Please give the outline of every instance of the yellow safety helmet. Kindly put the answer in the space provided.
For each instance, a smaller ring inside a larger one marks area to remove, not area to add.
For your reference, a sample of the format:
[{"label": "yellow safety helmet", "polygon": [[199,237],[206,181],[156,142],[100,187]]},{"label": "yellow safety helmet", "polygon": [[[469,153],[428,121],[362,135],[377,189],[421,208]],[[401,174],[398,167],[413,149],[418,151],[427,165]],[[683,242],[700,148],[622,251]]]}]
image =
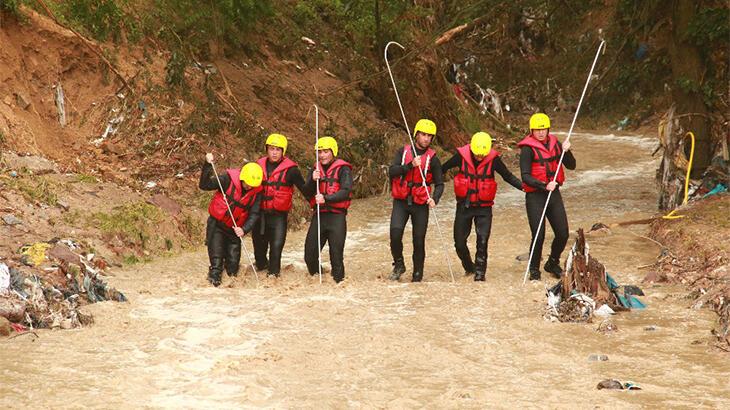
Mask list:
[{"label": "yellow safety helmet", "polygon": [[318,150],[325,150],[330,149],[335,157],[338,155],[338,145],[336,141],[333,137],[329,136],[324,136],[326,137],[319,138],[318,143],[315,148]]},{"label": "yellow safety helmet", "polygon": [[549,118],[546,114],[542,113],[537,113],[532,115],[529,121],[529,125],[530,129],[548,129],[551,127]]},{"label": "yellow safety helmet", "polygon": [[470,149],[473,154],[479,156],[486,156],[490,152],[492,145],[492,137],[488,133],[484,132],[476,132],[472,137],[470,145]]},{"label": "yellow safety helmet", "polygon": [[261,167],[258,163],[254,162],[249,162],[241,168],[240,176],[240,180],[244,182],[247,185],[253,188],[259,187],[262,183],[263,175],[263,171]]},{"label": "yellow safety helmet", "polygon": [[276,147],[282,148],[284,154],[286,154],[286,151],[288,143],[287,138],[283,135],[275,133],[274,134],[270,134],[267,138],[265,145],[268,145]]},{"label": "yellow safety helmet", "polygon": [[426,119],[420,119],[416,124],[414,128],[413,135],[415,136],[418,132],[422,132],[434,136],[436,135],[437,129],[436,125],[433,121]]}]

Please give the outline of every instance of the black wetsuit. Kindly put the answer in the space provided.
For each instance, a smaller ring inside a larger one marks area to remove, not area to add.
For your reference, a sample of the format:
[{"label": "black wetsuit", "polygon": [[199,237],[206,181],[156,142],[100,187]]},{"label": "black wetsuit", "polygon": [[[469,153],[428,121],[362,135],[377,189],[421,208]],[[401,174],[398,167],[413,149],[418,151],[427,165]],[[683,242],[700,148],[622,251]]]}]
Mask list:
[{"label": "black wetsuit", "polygon": [[[537,191],[525,193],[527,215],[532,237],[530,245],[534,242],[537,228],[540,223],[540,218],[549,193],[546,189],[547,184],[534,178],[531,173],[533,158],[533,150],[530,146],[521,147],[520,160],[521,177],[524,183],[538,190]],[[550,224],[554,234],[554,238],[551,247],[550,258],[558,261],[567,243],[569,235],[568,221],[559,187],[556,187],[551,196],[545,215]],[[532,258],[529,263],[530,269],[534,271],[539,271],[545,234],[545,225],[543,224],[538,236]],[[571,151],[566,151],[563,160],[564,167],[573,171],[576,167],[576,160]],[[562,144],[558,142],[559,152],[562,152]]]},{"label": "black wetsuit", "polygon": [[[260,219],[253,229],[252,236],[257,269],[268,269],[268,275],[279,276],[281,268],[281,258],[283,249],[286,239],[288,224],[288,212],[282,212],[274,210],[262,210]],[[304,194],[304,180],[298,167],[293,167],[286,170],[283,185],[286,186],[295,186]],[[281,162],[273,163],[268,160],[266,162],[266,175],[270,175]]]},{"label": "black wetsuit", "polygon": [[[353,181],[349,167],[342,166],[339,170],[338,181],[341,187],[337,192],[324,196],[325,204],[320,205],[320,242],[322,247],[329,242],[329,249],[330,261],[332,269],[331,273],[335,282],[341,282],[345,278],[344,257],[344,248],[347,231],[346,218],[347,210],[338,210],[328,207],[327,204],[344,201],[350,199]],[[319,270],[319,256],[317,236],[317,215],[315,207],[305,241],[304,257],[308,270],[311,275],[317,274]],[[312,198],[316,193],[316,182],[312,177],[312,171],[309,171],[304,190],[305,196]],[[325,174],[332,163],[322,167]]]},{"label": "black wetsuit", "polygon": [[[402,200],[394,199],[390,225],[390,243],[391,253],[394,260],[394,265],[403,264],[403,244],[402,240],[406,223],[410,216],[412,225],[413,253],[412,259],[413,263],[413,280],[418,281],[422,280],[425,257],[425,240],[429,217],[429,208],[428,204],[419,205],[412,202],[410,198]],[[442,166],[437,156],[430,159],[429,169],[432,175],[433,192],[431,196],[437,204],[442,196],[444,187],[443,182]],[[401,164],[403,157],[403,148],[400,148],[396,153],[392,163],[389,168],[389,176],[391,180],[406,174],[413,168],[411,164]],[[417,148],[416,153],[420,156],[424,155],[426,151]]]},{"label": "black wetsuit", "polygon": [[[488,243],[491,231],[492,213],[492,206],[468,206],[466,199],[457,200],[457,204],[454,222],[454,245],[466,274],[476,273],[475,280],[483,280],[486,273],[488,256]],[[517,189],[522,190],[521,181],[509,171],[499,156],[493,159],[492,171],[497,173],[508,183]],[[462,157],[458,152],[444,164],[442,168],[445,174],[450,168],[462,167]],[[472,228],[472,223],[475,227],[476,233],[476,250],[474,263],[467,245],[467,240]],[[472,162],[478,167],[479,162],[472,154]]]},{"label": "black wetsuit", "polygon": [[[232,229],[209,215],[206,231],[206,242],[210,263],[208,279],[219,284],[224,265],[228,276],[236,276],[239,270],[241,251],[241,240]],[[199,183],[199,188],[208,191],[220,189],[211,164],[206,162],[203,166]],[[257,195],[249,211],[248,217],[242,227],[245,233],[249,233],[257,222],[260,214],[261,195]],[[221,185],[227,190],[231,184],[231,180],[228,174],[219,175]]]}]

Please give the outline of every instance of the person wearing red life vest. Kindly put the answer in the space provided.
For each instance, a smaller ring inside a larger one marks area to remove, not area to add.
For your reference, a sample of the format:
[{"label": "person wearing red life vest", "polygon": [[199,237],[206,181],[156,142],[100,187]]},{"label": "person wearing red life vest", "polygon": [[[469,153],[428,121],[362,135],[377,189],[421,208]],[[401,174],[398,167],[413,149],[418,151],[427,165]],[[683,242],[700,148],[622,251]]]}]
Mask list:
[{"label": "person wearing red life vest", "polygon": [[266,156],[262,157],[257,160],[263,171],[261,210],[261,216],[252,231],[256,267],[260,270],[268,269],[268,276],[279,277],[281,268],[281,257],[287,234],[288,214],[292,206],[295,185],[303,194],[304,180],[296,163],[286,156],[288,142],[285,136],[278,134],[270,134],[266,141]]},{"label": "person wearing red life vest", "polygon": [[[407,221],[411,217],[413,245],[413,267],[412,282],[422,282],[425,257],[425,239],[428,225],[429,209],[436,206],[443,192],[443,180],[441,164],[434,150],[430,147],[432,140],[436,134],[436,123],[427,119],[419,119],[414,128],[414,147],[407,145],[397,150],[389,171],[393,204],[390,225],[390,246],[393,259],[393,269],[389,279],[397,282],[406,270],[403,254],[403,235]],[[425,177],[426,186],[424,188],[422,170]]]},{"label": "person wearing red life vest", "polygon": [[[212,163],[214,158],[209,152],[206,156],[206,162],[203,166],[199,183],[199,188],[203,190],[217,190],[208,207],[209,215],[206,232],[206,242],[210,263],[208,275],[208,281],[214,286],[220,286],[223,267],[229,276],[237,276],[239,269],[241,250],[241,238],[252,230],[259,217],[261,199],[263,171],[257,163],[253,162],[247,163],[240,169],[228,169],[221,175],[216,176],[213,171]],[[219,181],[224,191],[220,191]]]},{"label": "person wearing red life vest", "polygon": [[[487,132],[478,132],[473,135],[470,143],[458,148],[456,154],[443,164],[442,168],[444,173],[453,168],[458,168],[458,172],[454,178],[454,190],[457,202],[457,207],[453,227],[455,248],[466,274],[474,274],[474,281],[484,281],[486,273],[488,256],[488,243],[491,230],[492,216],[492,208],[497,190],[497,184],[494,176],[497,172],[508,183],[522,192],[521,180],[511,173],[500,158],[500,154],[492,148],[492,138]],[[476,254],[473,262],[467,244],[467,240],[473,225],[475,226],[476,234]]]},{"label": "person wearing red life vest", "polygon": [[555,136],[549,133],[550,125],[550,118],[543,113],[535,113],[529,120],[530,134],[517,144],[520,148],[520,167],[526,201],[526,209],[532,236],[531,244],[535,241],[535,247],[532,258],[529,262],[529,280],[541,280],[540,264],[545,233],[545,227],[543,223],[540,233],[536,232],[550,191],[552,192],[545,214],[554,234],[549,257],[544,266],[545,270],[557,278],[561,278],[560,256],[566,246],[569,235],[568,221],[559,187],[565,182],[565,175],[563,166],[558,167],[561,152],[565,151],[563,162],[564,167],[571,170],[576,169],[576,159],[570,151],[570,142],[560,143]]},{"label": "person wearing red life vest", "polygon": [[[344,248],[347,231],[346,220],[347,212],[351,202],[351,194],[353,181],[351,172],[352,166],[344,160],[337,158],[338,152],[338,146],[336,140],[328,136],[320,138],[316,147],[319,160],[313,170],[309,173],[305,187],[306,196],[310,199],[310,204],[315,213],[312,217],[305,241],[305,252],[304,257],[309,272],[312,276],[319,272],[319,256],[317,234],[317,224],[316,205],[320,204],[320,240],[322,247],[328,242],[332,276],[335,282],[340,283],[345,278],[344,257]],[[319,194],[315,193],[319,183]]]}]

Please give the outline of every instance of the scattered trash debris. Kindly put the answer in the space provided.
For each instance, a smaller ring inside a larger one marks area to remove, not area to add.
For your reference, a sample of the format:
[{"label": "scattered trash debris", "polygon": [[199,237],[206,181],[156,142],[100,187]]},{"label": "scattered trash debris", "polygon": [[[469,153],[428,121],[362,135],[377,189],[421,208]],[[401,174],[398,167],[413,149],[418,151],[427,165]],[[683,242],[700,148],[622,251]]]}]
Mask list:
[{"label": "scattered trash debris", "polygon": [[141,117],[142,119],[146,118],[147,114],[147,110],[145,102],[142,100],[141,99],[138,103],[138,107],[141,112],[142,112]]},{"label": "scattered trash debris", "polygon": [[616,313],[606,304],[604,304],[599,308],[595,310],[594,314],[603,317],[608,317]]},{"label": "scattered trash debris", "polygon": [[60,82],[55,88],[55,101],[58,113],[59,122],[62,127],[66,127],[65,99],[63,89]]},{"label": "scattered trash debris", "polygon": [[598,390],[605,389],[631,390],[641,390],[641,388],[636,384],[634,382],[628,381],[625,383],[621,383],[620,381],[613,379],[607,379],[598,383],[597,388]]},{"label": "scattered trash debris", "polygon": [[25,245],[21,247],[20,252],[23,256],[21,259],[21,262],[29,266],[37,266],[44,262],[46,258],[46,251],[52,246],[46,242],[39,242],[29,245]]},{"label": "scattered trash debris", "polygon": [[597,332],[606,334],[611,332],[618,331],[618,326],[610,320],[606,320],[602,321],[596,329]]},{"label": "scattered trash debris", "polygon": [[157,185],[157,183],[153,181],[150,181],[145,184],[145,188],[150,189],[155,188]]},{"label": "scattered trash debris", "polygon": [[721,184],[718,184],[711,190],[707,193],[702,196],[703,199],[720,193],[727,192],[728,188],[724,185],[720,183]]},{"label": "scattered trash debris", "polygon": [[[124,114],[120,114],[114,117],[109,120],[105,129],[103,133],[100,138],[96,139],[91,142],[98,147],[108,136],[115,134],[118,129],[120,124],[124,121],[125,117]],[[112,113],[115,113],[119,110],[115,109],[112,109]]]},{"label": "scattered trash debris", "polygon": [[588,358],[589,361],[607,361],[609,360],[607,355],[603,354],[590,354]]},{"label": "scattered trash debris", "polygon": [[[127,300],[124,294],[109,286],[101,279],[101,266],[106,267],[106,263],[98,264],[102,259],[92,253],[83,252],[76,242],[67,239],[61,240],[55,239],[48,242],[40,242],[24,247],[25,258],[48,267],[43,268],[44,275],[40,276],[36,274],[24,272],[0,263],[0,284],[8,283],[4,291],[0,291],[0,316],[14,323],[19,323],[34,328],[56,328],[69,329],[93,323],[94,318],[79,311],[79,307],[85,304],[108,300],[122,302]],[[16,327],[16,331],[25,329],[21,326]],[[59,247],[66,251],[60,252]],[[50,252],[45,251],[52,247]]]},{"label": "scattered trash debris", "polygon": [[6,293],[10,285],[10,274],[8,266],[4,263],[0,263],[0,294]]},{"label": "scattered trash debris", "polygon": [[610,127],[613,128],[614,128],[619,131],[623,130],[629,125],[630,121],[629,117],[624,117],[624,118],[618,121],[615,126]]},{"label": "scattered trash debris", "polygon": [[312,40],[312,39],[302,35],[301,40],[304,42],[308,45],[311,46],[315,46],[316,44],[316,42]]},{"label": "scattered trash debris", "polygon": [[569,322],[590,322],[594,315],[607,317],[617,312],[624,311],[634,308],[643,309],[645,306],[634,294],[644,293],[637,286],[631,286],[627,292],[627,287],[620,287],[613,278],[607,274],[604,266],[589,254],[589,246],[585,239],[584,229],[578,229],[578,237],[567,258],[563,276],[559,282],[547,291],[547,306],[545,318],[552,321]]},{"label": "scattered trash debris", "polygon": [[651,325],[644,327],[645,332],[646,331],[655,331],[657,330],[657,326],[653,325]]}]

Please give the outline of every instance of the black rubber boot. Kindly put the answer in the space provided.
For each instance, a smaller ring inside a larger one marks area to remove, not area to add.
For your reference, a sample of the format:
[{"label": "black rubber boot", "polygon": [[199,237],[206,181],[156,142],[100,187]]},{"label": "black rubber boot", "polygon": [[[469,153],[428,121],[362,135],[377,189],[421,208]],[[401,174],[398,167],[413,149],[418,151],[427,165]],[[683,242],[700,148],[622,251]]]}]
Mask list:
[{"label": "black rubber boot", "polygon": [[552,276],[558,279],[562,277],[563,271],[560,266],[560,260],[552,257],[549,257],[544,266],[544,270],[552,274]]},{"label": "black rubber boot", "polygon": [[412,276],[412,282],[421,282],[423,278],[423,273],[419,272],[414,272]]},{"label": "black rubber boot", "polygon": [[399,280],[401,276],[406,270],[406,269],[403,258],[398,260],[393,261],[393,269],[391,274],[389,277],[390,280],[397,281]]},{"label": "black rubber boot", "polygon": [[537,281],[541,279],[541,273],[539,269],[537,268],[530,268],[529,271],[529,279],[532,281]]},{"label": "black rubber boot", "polygon": [[481,271],[477,271],[475,274],[474,279],[474,281],[485,281],[485,272]]},{"label": "black rubber boot", "polygon": [[208,275],[208,280],[212,285],[216,287],[220,286],[222,273],[220,270],[214,269],[210,269]]},{"label": "black rubber boot", "polygon": [[280,273],[267,272],[267,277],[276,277],[276,278],[280,277]]},{"label": "black rubber boot", "polygon": [[213,257],[209,259],[211,263],[209,267],[208,280],[213,286],[218,287],[221,283],[222,279],[223,263],[223,258]]},{"label": "black rubber boot", "polygon": [[466,262],[462,261],[462,267],[464,268],[465,276],[474,275],[476,270],[474,264],[470,261]]}]

